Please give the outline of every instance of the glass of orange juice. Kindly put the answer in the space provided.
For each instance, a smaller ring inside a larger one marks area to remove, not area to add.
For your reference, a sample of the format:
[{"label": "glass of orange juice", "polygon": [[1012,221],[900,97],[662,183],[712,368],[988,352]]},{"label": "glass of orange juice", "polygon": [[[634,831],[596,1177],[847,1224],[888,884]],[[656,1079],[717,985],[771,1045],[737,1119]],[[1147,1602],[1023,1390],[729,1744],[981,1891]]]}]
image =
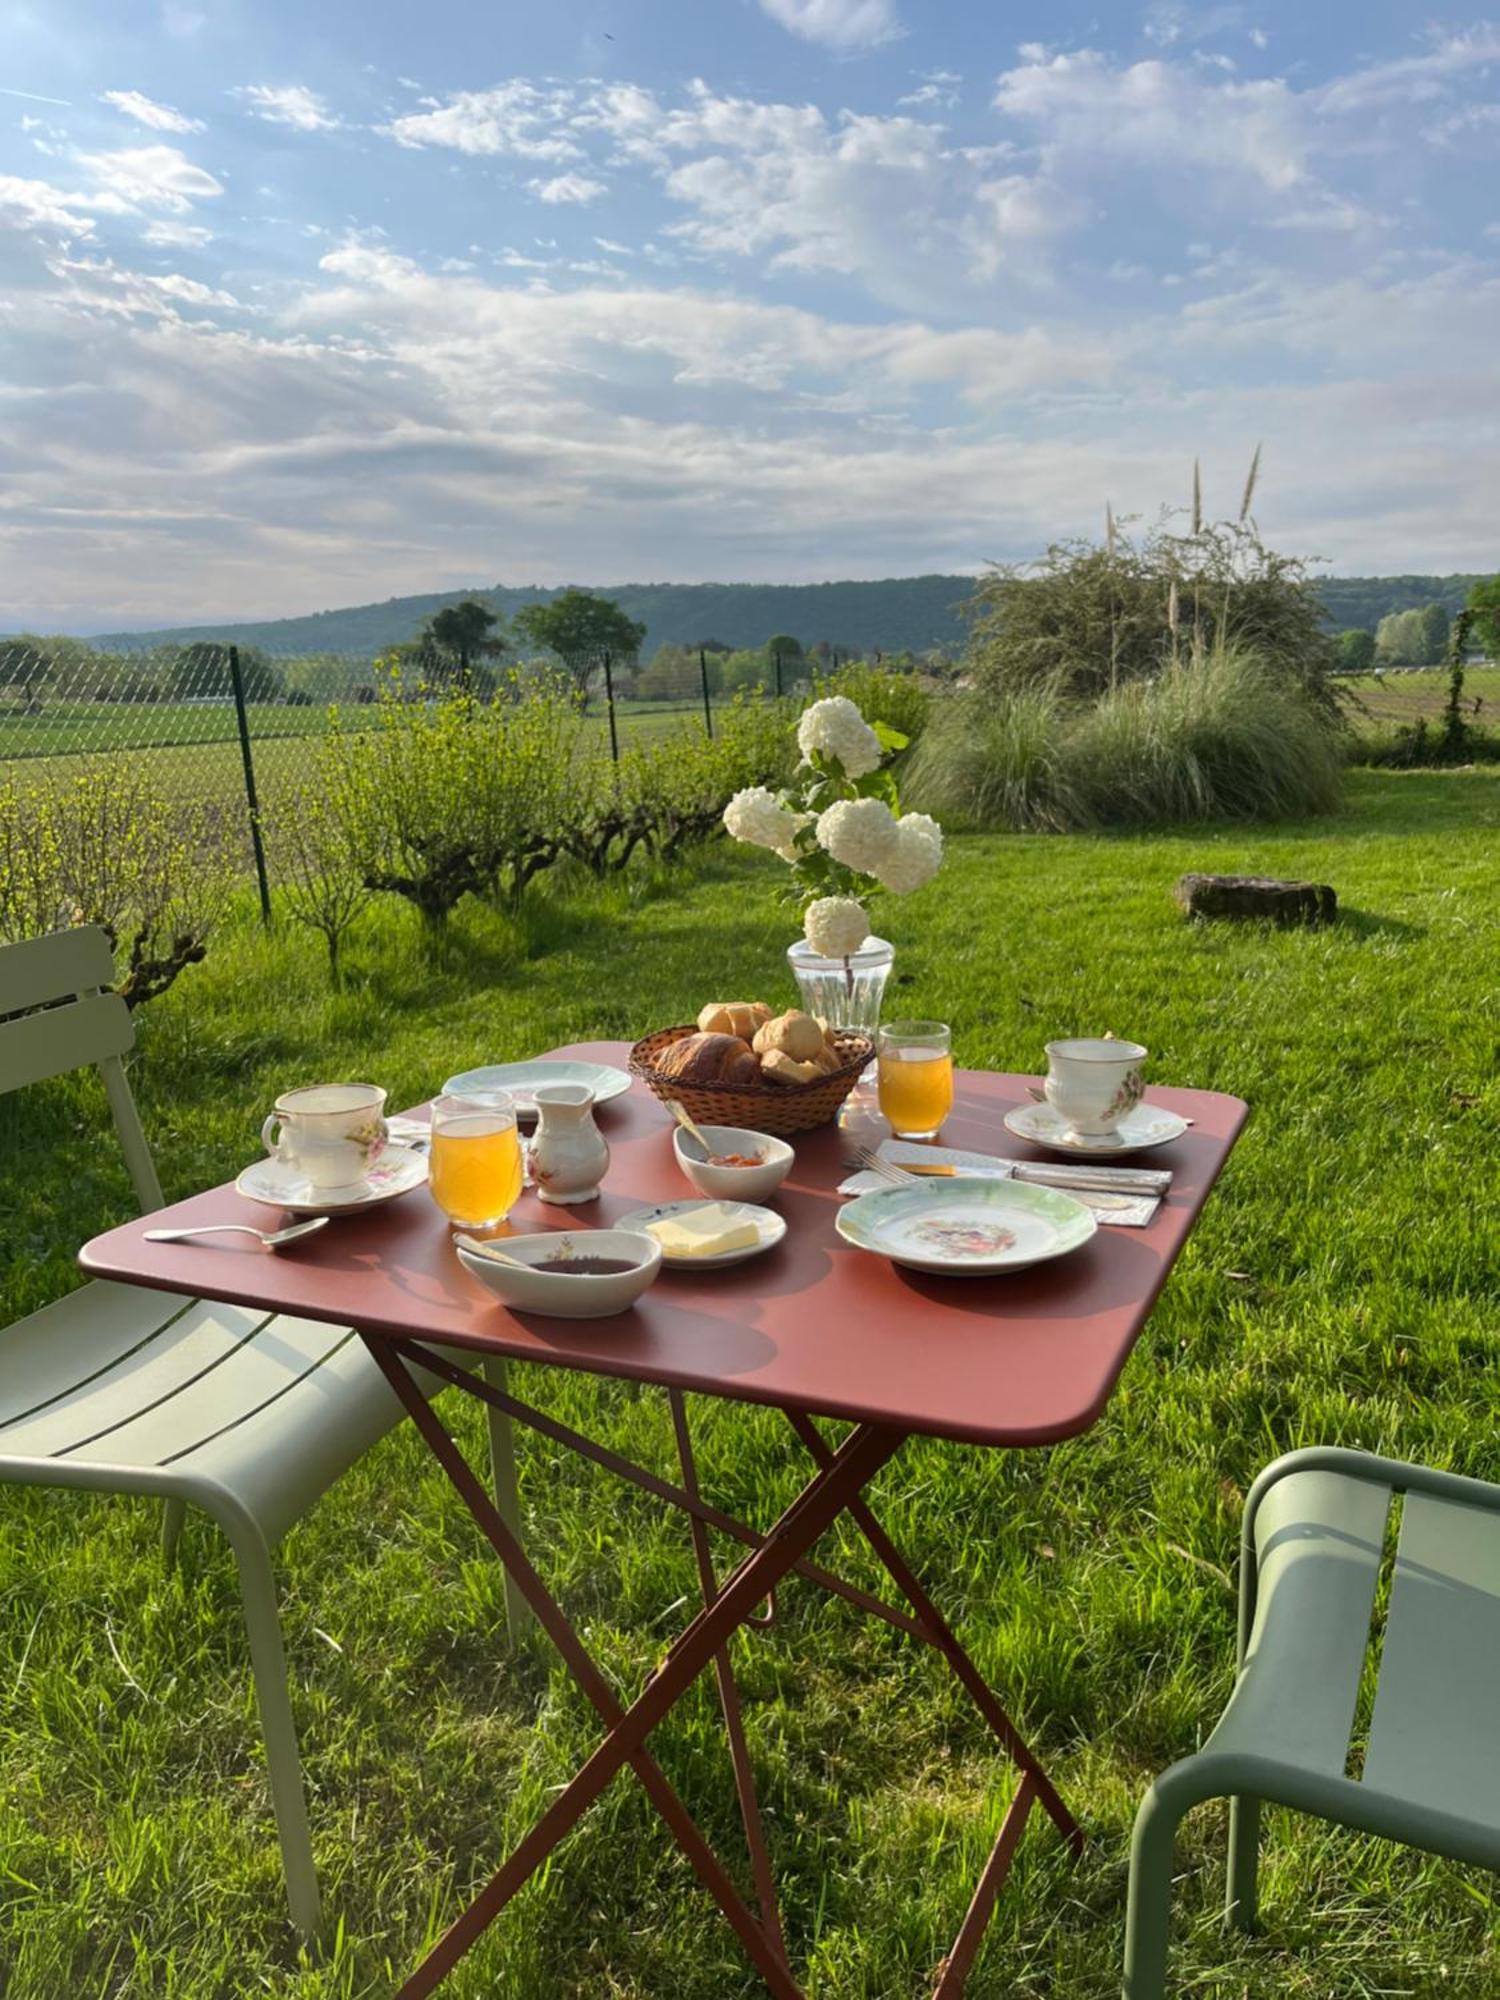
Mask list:
[{"label": "glass of orange juice", "polygon": [[496,1091],[467,1097],[442,1096],[432,1106],[429,1184],[434,1199],[456,1229],[479,1230],[495,1227],[507,1217],[523,1189],[524,1172],[516,1116],[511,1098],[505,1092]]},{"label": "glass of orange juice", "polygon": [[899,1138],[930,1139],[938,1133],[953,1105],[953,1080],[950,1027],[937,1021],[883,1023],[878,1030],[878,1093],[880,1109]]}]

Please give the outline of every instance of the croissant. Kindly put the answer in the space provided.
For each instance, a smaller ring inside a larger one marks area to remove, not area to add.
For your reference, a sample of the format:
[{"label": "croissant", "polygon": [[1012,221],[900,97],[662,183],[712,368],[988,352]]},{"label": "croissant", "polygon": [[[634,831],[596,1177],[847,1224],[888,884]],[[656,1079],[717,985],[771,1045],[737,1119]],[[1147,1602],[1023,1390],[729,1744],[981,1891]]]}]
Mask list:
[{"label": "croissant", "polygon": [[779,1051],[800,1062],[811,1061],[825,1045],[823,1031],[814,1018],[798,1010],[790,1010],[760,1027],[754,1036],[753,1047],[756,1053],[763,1056],[770,1052]]},{"label": "croissant", "polygon": [[656,1060],[656,1068],[662,1074],[693,1083],[720,1081],[752,1088],[761,1078],[760,1066],[748,1045],[741,1039],[727,1034],[698,1032],[670,1045]]}]

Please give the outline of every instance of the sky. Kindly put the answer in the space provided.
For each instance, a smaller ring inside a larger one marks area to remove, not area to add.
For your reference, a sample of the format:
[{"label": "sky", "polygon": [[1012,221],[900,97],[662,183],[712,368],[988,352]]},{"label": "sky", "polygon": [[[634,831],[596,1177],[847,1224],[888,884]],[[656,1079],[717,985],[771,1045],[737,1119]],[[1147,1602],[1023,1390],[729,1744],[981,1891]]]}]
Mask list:
[{"label": "sky", "polygon": [[1106,507],[1147,520],[1187,496],[1199,456],[1209,511],[1234,512],[1254,446],[1264,443],[1255,512],[1269,540],[1347,573],[1500,568],[1500,20],[1367,0],[1162,0],[1120,7],[1065,0],[526,0],[0,0],[0,629],[78,630],[279,615],[478,583],[797,580],[971,570],[1102,529]]}]

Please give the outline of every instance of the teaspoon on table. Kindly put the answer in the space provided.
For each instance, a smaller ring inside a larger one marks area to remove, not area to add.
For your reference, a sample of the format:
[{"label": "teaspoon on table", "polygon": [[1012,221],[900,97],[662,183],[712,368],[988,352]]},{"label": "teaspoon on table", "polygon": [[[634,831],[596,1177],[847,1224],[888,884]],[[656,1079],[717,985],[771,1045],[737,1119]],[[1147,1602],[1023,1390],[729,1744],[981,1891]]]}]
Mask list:
[{"label": "teaspoon on table", "polygon": [[325,1215],[297,1222],[278,1231],[268,1232],[243,1224],[223,1224],[145,1231],[145,1240],[156,1242],[170,1242],[223,1233],[241,1233],[255,1237],[265,1249],[275,1249],[307,1236],[325,1227],[330,1219]]}]

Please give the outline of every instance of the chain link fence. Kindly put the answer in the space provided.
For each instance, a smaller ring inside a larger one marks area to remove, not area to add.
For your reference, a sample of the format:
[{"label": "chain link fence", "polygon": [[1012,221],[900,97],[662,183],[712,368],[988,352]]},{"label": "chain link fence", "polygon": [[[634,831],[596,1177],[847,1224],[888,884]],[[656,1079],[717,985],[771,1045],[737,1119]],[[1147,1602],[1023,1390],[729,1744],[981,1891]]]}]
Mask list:
[{"label": "chain link fence", "polygon": [[[148,779],[156,792],[176,802],[210,805],[234,846],[255,869],[263,913],[269,918],[277,866],[265,833],[286,801],[318,786],[321,752],[331,726],[343,732],[379,726],[382,697],[401,690],[413,701],[456,683],[489,700],[533,671],[557,672],[557,662],[505,666],[417,657],[394,669],[389,656],[322,654],[279,657],[262,650],[203,639],[133,651],[100,652],[81,640],[0,639],[0,781],[25,788],[62,783],[104,770]],[[747,674],[742,653],[737,685],[728,684],[722,655],[711,649],[663,648],[650,666],[603,657],[568,667],[590,721],[616,761],[630,748],[681,731],[715,733],[715,719],[731,701],[799,694],[820,667],[839,665],[763,648],[760,674]]]}]

